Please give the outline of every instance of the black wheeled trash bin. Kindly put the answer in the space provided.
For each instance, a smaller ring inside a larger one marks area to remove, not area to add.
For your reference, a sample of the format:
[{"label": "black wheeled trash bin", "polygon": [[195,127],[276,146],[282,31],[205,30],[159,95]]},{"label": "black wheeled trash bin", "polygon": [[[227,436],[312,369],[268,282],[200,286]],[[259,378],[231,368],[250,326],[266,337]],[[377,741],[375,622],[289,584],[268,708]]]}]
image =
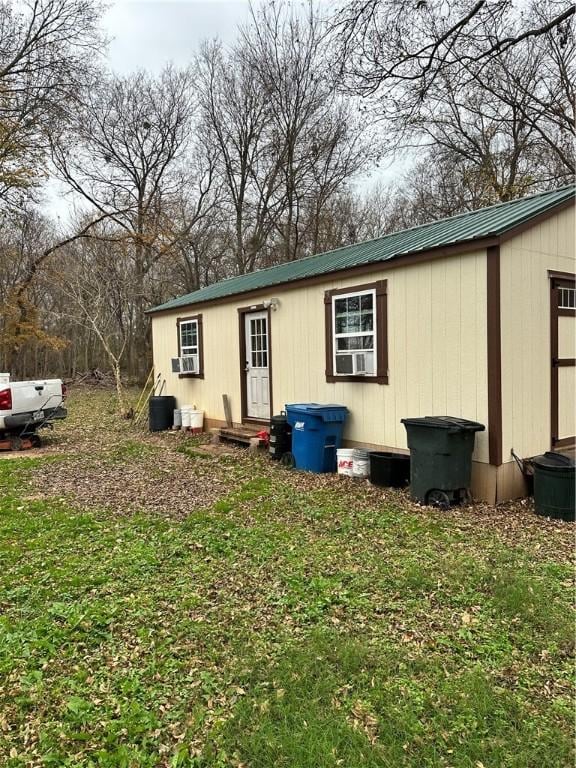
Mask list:
[{"label": "black wheeled trash bin", "polygon": [[534,494],[535,510],[537,514],[555,519],[560,519],[575,522],[575,502],[576,490],[575,481],[576,465],[574,459],[563,454],[547,452],[532,459],[534,470]]},{"label": "black wheeled trash bin", "polygon": [[469,493],[471,473],[471,461],[475,440],[475,433],[485,429],[484,424],[449,416],[409,418],[401,420],[406,428],[411,457],[410,468],[410,489],[412,498],[427,505],[445,507],[463,501]]}]

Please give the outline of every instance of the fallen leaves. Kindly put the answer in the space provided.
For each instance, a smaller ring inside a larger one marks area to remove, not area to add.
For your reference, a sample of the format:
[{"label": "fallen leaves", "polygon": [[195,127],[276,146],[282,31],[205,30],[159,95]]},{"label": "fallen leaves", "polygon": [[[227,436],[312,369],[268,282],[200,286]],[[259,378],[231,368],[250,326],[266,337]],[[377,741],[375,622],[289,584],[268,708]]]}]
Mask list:
[{"label": "fallen leaves", "polygon": [[[227,446],[225,451],[206,451],[195,439],[193,451],[180,452],[188,437],[131,430],[102,409],[103,396],[82,392],[82,402],[73,398],[70,422],[60,425],[45,459],[18,480],[13,506],[5,505],[7,534],[3,539],[2,606],[13,640],[4,660],[11,672],[0,683],[5,709],[0,717],[6,752],[34,767],[44,763],[37,737],[78,766],[109,744],[108,763],[165,767],[192,763],[249,766],[252,761],[226,740],[224,724],[249,711],[247,732],[256,734],[262,719],[277,725],[292,710],[298,727],[313,735],[328,716],[338,717],[342,745],[353,730],[365,753],[379,748],[385,730],[406,757],[402,765],[420,765],[417,738],[383,726],[406,710],[406,729],[428,701],[428,723],[422,718],[422,743],[448,756],[465,741],[476,718],[473,708],[461,722],[444,719],[434,686],[449,681],[444,706],[463,705],[472,690],[459,683],[484,664],[496,689],[517,697],[516,706],[543,730],[552,715],[563,728],[560,703],[570,700],[569,651],[556,636],[555,616],[546,624],[549,611],[569,610],[570,582],[565,565],[572,555],[572,527],[535,517],[528,502],[494,508],[479,504],[440,513],[412,503],[405,492],[336,477],[290,472],[260,456]],[[334,660],[330,646],[310,655],[309,677],[304,679],[300,662],[284,677],[274,671],[290,649],[307,643],[317,630],[346,644],[351,638],[363,645],[367,657],[388,655],[390,667],[365,669],[364,658]],[[333,672],[334,684],[323,693],[325,710],[317,710],[309,686]],[[333,764],[356,765],[333,747]],[[267,664],[265,681],[257,684],[254,668]],[[428,666],[438,665],[427,688]],[[28,674],[27,665],[44,676],[39,680]],[[540,589],[549,580],[556,592]],[[129,750],[131,763],[118,751]]]}]

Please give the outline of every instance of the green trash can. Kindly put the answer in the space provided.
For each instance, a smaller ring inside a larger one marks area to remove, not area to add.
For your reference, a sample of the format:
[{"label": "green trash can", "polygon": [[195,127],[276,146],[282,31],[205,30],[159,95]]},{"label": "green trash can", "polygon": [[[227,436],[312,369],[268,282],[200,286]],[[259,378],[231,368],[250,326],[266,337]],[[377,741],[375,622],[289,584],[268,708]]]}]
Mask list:
[{"label": "green trash can", "polygon": [[534,470],[534,497],[536,513],[542,516],[574,522],[576,517],[575,506],[576,487],[575,482],[576,463],[571,457],[558,453],[547,452],[532,459]]},{"label": "green trash can", "polygon": [[424,504],[446,508],[451,504],[460,503],[469,495],[471,472],[471,461],[475,440],[475,433],[485,429],[484,425],[477,422],[450,416],[435,416],[437,417],[407,418],[401,420],[406,428],[411,457],[410,472],[410,490],[412,498]]}]

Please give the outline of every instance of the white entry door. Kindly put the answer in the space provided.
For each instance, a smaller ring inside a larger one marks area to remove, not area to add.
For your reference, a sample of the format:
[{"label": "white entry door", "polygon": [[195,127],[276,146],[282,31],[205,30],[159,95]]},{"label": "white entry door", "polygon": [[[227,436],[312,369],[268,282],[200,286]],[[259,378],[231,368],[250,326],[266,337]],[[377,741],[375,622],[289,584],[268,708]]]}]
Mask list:
[{"label": "white entry door", "polygon": [[270,418],[269,352],[268,314],[264,311],[245,314],[246,360],[245,369],[247,380],[246,392],[247,402],[246,412],[248,417],[266,420]]}]

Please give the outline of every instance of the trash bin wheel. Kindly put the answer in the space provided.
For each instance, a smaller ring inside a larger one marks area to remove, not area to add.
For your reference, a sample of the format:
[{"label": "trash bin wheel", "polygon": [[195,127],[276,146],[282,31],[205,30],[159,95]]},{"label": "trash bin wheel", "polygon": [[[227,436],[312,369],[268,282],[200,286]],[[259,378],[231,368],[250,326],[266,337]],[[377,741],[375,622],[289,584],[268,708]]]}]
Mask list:
[{"label": "trash bin wheel", "polygon": [[41,447],[41,440],[40,436],[36,434],[33,434],[29,436],[30,441],[33,448],[37,448]]},{"label": "trash bin wheel", "polygon": [[426,495],[426,505],[442,509],[448,509],[450,505],[450,499],[447,493],[441,490],[437,489],[431,489]]},{"label": "trash bin wheel", "polygon": [[295,468],[295,460],[294,456],[291,452],[287,452],[282,455],[280,462],[282,465],[290,469]]},{"label": "trash bin wheel", "polygon": [[17,436],[14,436],[10,438],[10,449],[13,451],[19,451],[23,449],[23,442],[21,438]]}]

